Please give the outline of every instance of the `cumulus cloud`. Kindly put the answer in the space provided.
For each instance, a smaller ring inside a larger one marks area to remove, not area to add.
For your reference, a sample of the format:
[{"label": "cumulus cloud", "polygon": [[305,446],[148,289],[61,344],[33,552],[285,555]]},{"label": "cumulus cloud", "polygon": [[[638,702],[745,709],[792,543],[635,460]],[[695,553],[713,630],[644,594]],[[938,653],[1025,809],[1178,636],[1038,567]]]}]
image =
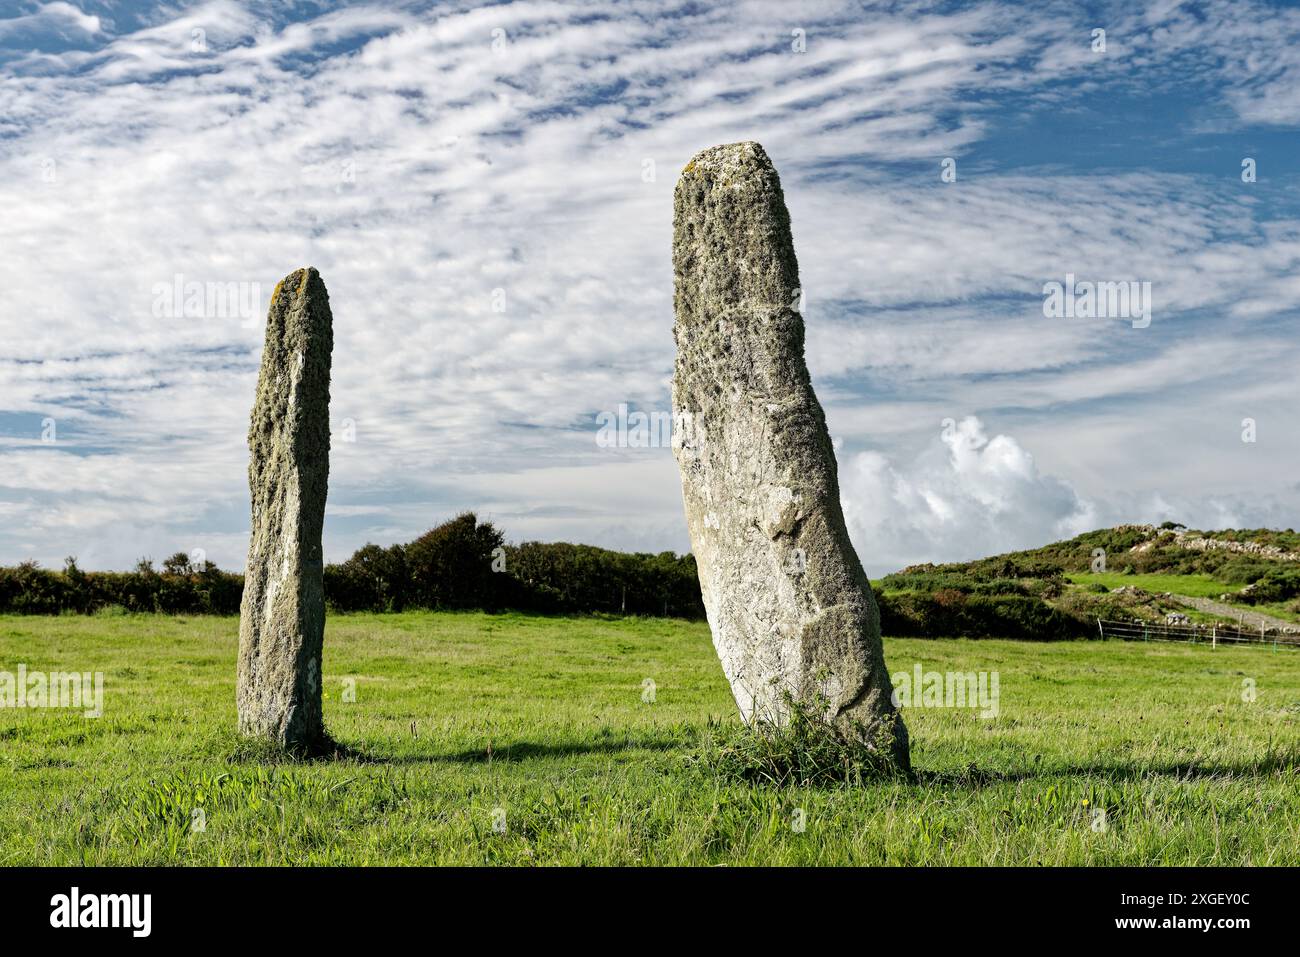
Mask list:
[{"label": "cumulus cloud", "polygon": [[[1044,470],[1024,442],[1004,433],[990,436],[977,415],[958,420],[944,419],[940,430],[914,458],[901,463],[878,451],[859,452],[844,458],[840,473],[841,497],[850,534],[869,575],[878,576],[916,563],[960,561],[1034,547],[1100,527],[1124,523],[1158,523],[1169,519],[1199,529],[1289,527],[1295,524],[1294,507],[1283,496],[1206,491],[1220,486],[1211,473],[1204,487],[1194,490],[1163,490],[1140,473],[1157,465],[1153,460],[1108,460],[1104,468],[1112,480],[1098,484],[1098,494],[1085,494],[1073,483]],[[1179,458],[1168,467],[1186,472],[1190,462]],[[1067,435],[1065,441],[1086,441],[1087,437]]]},{"label": "cumulus cloud", "polygon": [[989,438],[980,419],[971,415],[958,422],[947,419],[939,436],[910,464],[896,465],[879,452],[861,452],[849,458],[841,474],[841,495],[851,536],[869,574],[876,575],[918,562],[959,560],[1035,546],[1053,538],[1068,537],[1095,526],[1096,508],[1062,479],[1040,473],[1031,453],[1010,436],[1001,434]]}]

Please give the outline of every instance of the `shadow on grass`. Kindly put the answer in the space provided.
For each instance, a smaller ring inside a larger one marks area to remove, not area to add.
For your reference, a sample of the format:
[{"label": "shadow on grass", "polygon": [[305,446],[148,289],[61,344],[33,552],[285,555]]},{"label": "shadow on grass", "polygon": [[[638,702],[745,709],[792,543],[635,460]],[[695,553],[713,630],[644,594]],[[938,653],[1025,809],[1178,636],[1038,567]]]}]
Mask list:
[{"label": "shadow on grass", "polygon": [[[641,751],[665,753],[676,750],[689,755],[693,744],[680,736],[657,736],[641,738],[626,737],[606,740],[545,742],[521,741],[450,752],[382,754],[328,738],[310,751],[289,752],[270,743],[231,736],[220,746],[230,763],[309,764],[333,762],[372,765],[464,764],[469,765],[602,755],[615,755]],[[1037,764],[1033,767],[991,771],[972,764],[959,769],[936,771],[913,767],[910,782],[920,787],[973,788],[1041,779],[1080,776],[1095,777],[1114,782],[1170,777],[1186,781],[1242,778],[1288,771],[1300,775],[1300,752],[1270,754],[1255,760],[1205,763],[1189,762],[1151,763],[1101,761],[1073,764]]]},{"label": "shadow on grass", "polygon": [[683,746],[682,740],[666,738],[630,739],[604,741],[543,743],[525,741],[443,754],[379,756],[372,758],[374,762],[396,764],[435,763],[485,764],[496,762],[518,762],[538,759],[592,755],[610,755],[636,751],[669,751]]},{"label": "shadow on grass", "polygon": [[1003,771],[989,771],[972,765],[953,771],[937,771],[915,770],[917,783],[923,786],[980,787],[993,784],[1072,776],[1096,776],[1112,781],[1130,781],[1158,777],[1172,777],[1182,780],[1201,780],[1228,779],[1287,771],[1300,772],[1300,753],[1292,754],[1272,754],[1254,761],[1204,763],[1182,762],[1161,764],[1117,763],[1102,763],[1056,766],[1051,765]]},{"label": "shadow on grass", "polygon": [[538,759],[592,755],[610,755],[638,751],[663,752],[685,747],[681,739],[658,737],[641,739],[631,738],[602,741],[581,741],[548,743],[524,741],[445,753],[382,754],[357,748],[342,742],[333,741],[310,751],[291,752],[260,742],[237,741],[228,758],[232,763],[295,763],[346,762],[371,765],[410,765],[448,763],[463,764],[489,764],[495,762],[519,762]]}]

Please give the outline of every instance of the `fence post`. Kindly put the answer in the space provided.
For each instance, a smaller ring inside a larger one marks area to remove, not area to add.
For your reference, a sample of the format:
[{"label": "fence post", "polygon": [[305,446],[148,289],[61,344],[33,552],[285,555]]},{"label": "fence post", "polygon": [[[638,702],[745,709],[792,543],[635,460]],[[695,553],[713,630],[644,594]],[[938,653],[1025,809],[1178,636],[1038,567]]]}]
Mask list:
[{"label": "fence post", "polygon": [[1099,638],[1104,641],[1105,639],[1104,631],[1100,617],[1098,617],[1097,621],[1099,632]]},{"label": "fence post", "polygon": [[1217,622],[1212,627],[1212,650],[1215,650],[1217,646]]}]

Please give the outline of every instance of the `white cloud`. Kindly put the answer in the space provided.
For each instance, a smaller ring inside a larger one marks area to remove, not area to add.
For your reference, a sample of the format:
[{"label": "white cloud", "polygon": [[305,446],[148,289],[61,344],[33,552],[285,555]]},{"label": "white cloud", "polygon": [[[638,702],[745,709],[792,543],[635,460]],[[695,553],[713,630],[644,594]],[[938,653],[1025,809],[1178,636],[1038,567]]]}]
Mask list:
[{"label": "white cloud", "polygon": [[949,420],[938,438],[910,465],[897,466],[879,452],[862,452],[849,458],[841,472],[841,496],[852,539],[869,574],[876,575],[918,562],[961,560],[1038,545],[1051,538],[1067,537],[1092,527],[1097,518],[1095,505],[1080,497],[1066,481],[1040,473],[1031,454],[1010,436],[999,434],[989,439],[980,420],[971,415],[956,423]]},{"label": "white cloud", "polygon": [[0,18],[0,48],[8,46],[16,47],[37,37],[51,33],[58,35],[77,34],[96,34],[101,32],[102,24],[98,16],[86,14],[70,3],[57,0],[50,2],[37,4],[32,12],[9,18]]},{"label": "white cloud", "polygon": [[[1253,495],[1240,492],[1239,476],[1270,452],[1241,443],[1236,428],[1226,428],[1243,456],[1234,468],[1218,468],[1188,455],[1132,457],[1135,443],[1115,441],[1121,431],[1143,431],[1142,419],[1117,420],[1104,428],[1069,429],[1055,437],[1059,444],[1101,450],[1123,447],[1128,453],[1105,456],[1097,464],[1102,480],[1093,494],[1043,469],[1024,442],[1004,433],[989,436],[981,419],[970,415],[957,422],[947,419],[939,433],[912,460],[902,463],[877,451],[860,452],[844,459],[840,474],[841,497],[852,540],[869,575],[878,576],[916,563],[961,561],[1033,547],[1106,525],[1174,520],[1199,529],[1293,527],[1295,511],[1276,495]],[[1172,475],[1190,472],[1202,481],[1181,487],[1162,481]],[[1053,438],[1046,430],[1035,430],[1033,444]]]},{"label": "white cloud", "polygon": [[[947,14],[904,4],[864,15],[855,3],[788,6],[656,4],[351,5],[288,24],[282,5],[207,0],[120,35],[101,30],[92,48],[16,60],[0,86],[1,336],[0,413],[25,422],[1,448],[0,510],[23,518],[0,530],[0,561],[70,554],[120,568],[142,553],[201,547],[227,568],[242,564],[247,505],[245,435],[262,333],[235,320],[158,318],[150,307],[154,285],[174,279],[259,284],[264,296],[293,267],[317,265],[330,291],[336,321],[331,413],[356,422],[356,443],[335,443],[326,549],[333,560],[365,541],[408,538],[461,507],[496,508],[508,533],[650,548],[684,546],[680,502],[668,453],[655,449],[634,466],[594,448],[594,413],[622,403],[665,409],[672,365],[671,194],[677,171],[699,147],[743,137],[762,140],[781,169],[809,300],[809,363],[847,455],[886,434],[895,458],[932,430],[936,413],[1018,409],[1059,416],[1084,404],[1197,383],[1216,396],[1268,360],[1296,355],[1284,335],[1257,331],[1294,303],[1300,228],[1199,177],[1140,172],[984,171],[965,158],[997,125],[990,92],[1038,93],[1045,78],[1093,76],[1095,60],[1059,55],[1080,26],[1064,6],[1038,11],[991,3]],[[1070,268],[1081,275],[1153,280],[1158,301],[1150,334],[1044,321],[1033,295]],[[1014,482],[1015,444],[966,476],[980,487],[1044,495],[1043,480]],[[919,505],[962,522],[962,498],[933,491]],[[1047,536],[1063,499],[1024,510]],[[1179,332],[1206,309],[1224,316],[1212,335]],[[961,155],[958,184],[938,183],[938,157]],[[48,414],[61,424],[56,446],[39,444],[39,421]],[[807,53],[790,50],[792,27],[806,29]],[[1058,474],[1087,468],[1060,452]],[[932,173],[899,172],[904,159]]]}]

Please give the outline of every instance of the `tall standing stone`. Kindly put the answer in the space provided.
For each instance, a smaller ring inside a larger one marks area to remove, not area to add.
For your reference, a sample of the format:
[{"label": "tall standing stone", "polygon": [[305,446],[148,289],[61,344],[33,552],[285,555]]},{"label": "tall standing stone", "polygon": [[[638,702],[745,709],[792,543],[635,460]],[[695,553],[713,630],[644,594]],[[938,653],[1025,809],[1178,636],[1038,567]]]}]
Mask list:
[{"label": "tall standing stone", "polygon": [[684,169],[676,186],[674,205],[675,337],[677,352],[672,398],[677,427],[673,444],[682,479],[685,512],[714,643],[744,720],[787,721],[789,699],[815,708],[847,738],[887,752],[898,766],[909,767],[908,734],[891,700],[893,690],[883,659],[878,610],[867,578],[851,544],[840,504],[836,462],[822,409],[812,388],[804,357],[804,323],[798,310],[801,294],[789,218],[777,173],[760,144],[747,142],[704,149]]},{"label": "tall standing stone", "polygon": [[248,437],[250,452],[251,533],[242,602],[236,698],[240,731],[295,749],[317,749],[327,742],[322,716],[321,663],[325,619],[322,532],[327,490],[330,440],[328,407],[332,345],[332,317],[326,287],[314,267],[295,270],[277,285],[269,309],[260,373]]}]

